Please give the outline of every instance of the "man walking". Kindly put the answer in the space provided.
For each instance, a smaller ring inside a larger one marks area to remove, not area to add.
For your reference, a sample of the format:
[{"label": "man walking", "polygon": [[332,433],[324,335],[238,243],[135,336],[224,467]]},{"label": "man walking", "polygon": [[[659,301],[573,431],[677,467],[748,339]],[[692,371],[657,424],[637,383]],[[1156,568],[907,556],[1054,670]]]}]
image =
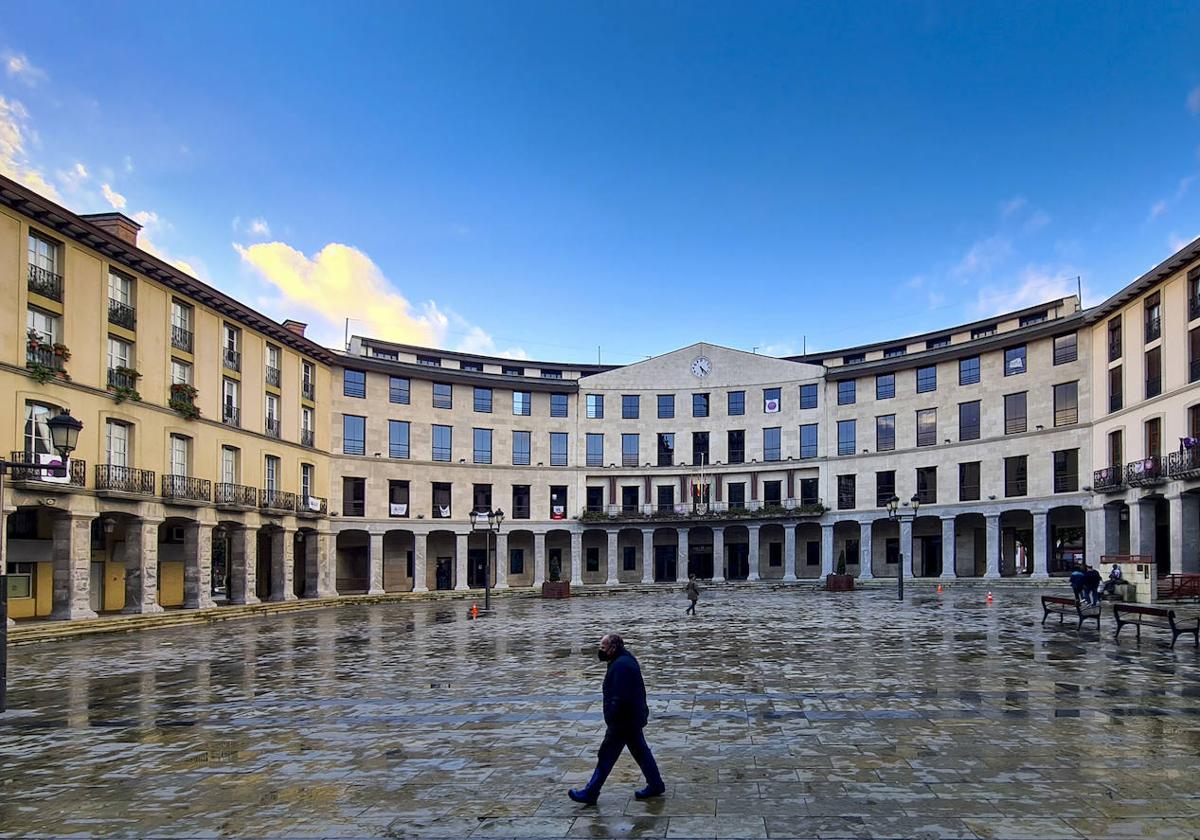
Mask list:
[{"label": "man walking", "polygon": [[694,574],[689,576],[689,580],[686,589],[686,594],[690,604],[685,613],[696,615],[696,604],[699,597],[700,591]]},{"label": "man walking", "polygon": [[602,636],[597,653],[600,660],[608,663],[603,686],[603,712],[607,730],[598,751],[597,767],[585,788],[568,790],[568,795],[573,801],[585,804],[595,804],[604,783],[624,748],[627,748],[646,778],[646,786],[634,792],[638,800],[661,796],[665,791],[665,786],[643,731],[649,717],[645,688],[638,661],[625,649],[623,640],[619,635],[612,633]]}]

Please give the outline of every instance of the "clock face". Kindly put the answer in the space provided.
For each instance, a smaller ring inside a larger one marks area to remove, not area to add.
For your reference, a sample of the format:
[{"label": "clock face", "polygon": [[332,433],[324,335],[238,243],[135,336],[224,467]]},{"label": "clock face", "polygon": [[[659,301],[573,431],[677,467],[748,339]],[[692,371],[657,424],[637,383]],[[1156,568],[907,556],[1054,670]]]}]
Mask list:
[{"label": "clock face", "polygon": [[691,367],[692,374],[698,378],[705,378],[711,371],[712,362],[707,357],[701,356],[693,360]]}]

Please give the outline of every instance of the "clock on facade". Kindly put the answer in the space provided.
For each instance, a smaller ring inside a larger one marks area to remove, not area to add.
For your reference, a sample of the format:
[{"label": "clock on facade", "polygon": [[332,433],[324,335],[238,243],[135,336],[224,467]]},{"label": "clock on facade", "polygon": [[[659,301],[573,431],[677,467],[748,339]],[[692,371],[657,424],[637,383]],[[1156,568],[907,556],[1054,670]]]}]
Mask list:
[{"label": "clock on facade", "polygon": [[706,356],[698,356],[691,364],[691,373],[698,378],[705,378],[711,371],[712,363]]}]

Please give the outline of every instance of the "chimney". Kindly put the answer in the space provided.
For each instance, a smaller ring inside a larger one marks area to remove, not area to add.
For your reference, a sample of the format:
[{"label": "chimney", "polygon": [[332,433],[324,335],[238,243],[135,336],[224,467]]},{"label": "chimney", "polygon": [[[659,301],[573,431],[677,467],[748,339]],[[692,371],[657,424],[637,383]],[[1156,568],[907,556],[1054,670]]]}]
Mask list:
[{"label": "chimney", "polygon": [[89,214],[82,215],[82,218],[129,245],[136,247],[138,233],[142,226],[122,213],[116,212],[109,212],[105,213]]},{"label": "chimney", "polygon": [[288,330],[301,337],[304,337],[307,325],[308,324],[296,320],[288,319],[283,322],[283,327]]}]

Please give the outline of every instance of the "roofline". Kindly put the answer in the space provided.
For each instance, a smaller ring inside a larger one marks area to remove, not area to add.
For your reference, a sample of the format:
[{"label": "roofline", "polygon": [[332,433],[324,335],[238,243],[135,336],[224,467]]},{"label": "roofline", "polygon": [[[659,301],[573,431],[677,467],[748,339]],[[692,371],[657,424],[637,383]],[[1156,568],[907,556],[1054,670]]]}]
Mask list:
[{"label": "roofline", "polygon": [[546,361],[498,356],[491,356],[464,351],[394,342],[352,333],[351,340],[356,338],[370,345],[425,355],[437,355],[455,359],[513,366],[523,366],[544,367],[586,371],[587,375],[619,368],[626,365],[613,365],[552,361]]},{"label": "roofline", "polygon": [[369,356],[359,356],[342,351],[335,351],[332,366],[337,367],[386,373],[393,375],[405,375],[409,378],[430,381],[449,381],[462,384],[519,391],[533,391],[551,393],[577,392],[579,380],[519,376],[437,367],[408,362],[388,360]]},{"label": "roofline", "polygon": [[1089,324],[1105,318],[1194,262],[1200,259],[1200,236],[1170,256],[1098,305],[1086,311]]}]

